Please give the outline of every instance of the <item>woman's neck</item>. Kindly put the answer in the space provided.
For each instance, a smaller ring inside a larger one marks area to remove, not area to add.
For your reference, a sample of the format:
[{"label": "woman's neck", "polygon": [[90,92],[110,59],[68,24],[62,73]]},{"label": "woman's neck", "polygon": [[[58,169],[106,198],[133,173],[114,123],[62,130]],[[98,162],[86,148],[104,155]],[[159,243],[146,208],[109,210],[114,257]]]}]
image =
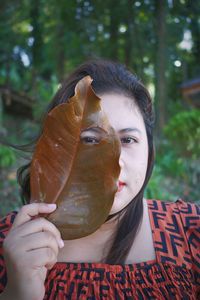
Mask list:
[{"label": "woman's neck", "polygon": [[102,224],[100,228],[93,233],[85,237],[79,239],[71,240],[64,240],[65,247],[59,250],[58,261],[62,262],[65,261],[69,261],[73,262],[74,261],[81,262],[85,261],[89,262],[94,261],[101,261],[102,256],[106,255],[108,251],[114,237],[117,227],[119,217],[115,217]]}]

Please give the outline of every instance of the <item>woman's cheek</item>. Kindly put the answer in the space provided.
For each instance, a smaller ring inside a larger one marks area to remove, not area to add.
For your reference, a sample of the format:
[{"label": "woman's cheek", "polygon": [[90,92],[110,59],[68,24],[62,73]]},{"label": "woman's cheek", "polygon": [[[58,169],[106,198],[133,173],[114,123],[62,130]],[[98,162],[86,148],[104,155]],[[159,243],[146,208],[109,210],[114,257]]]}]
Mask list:
[{"label": "woman's cheek", "polygon": [[136,170],[131,174],[130,178],[132,178],[132,182],[130,182],[132,193],[133,193],[135,197],[136,195],[142,187],[143,184],[145,180],[146,172],[146,167],[145,163],[144,163],[139,166],[138,166],[137,170]]}]

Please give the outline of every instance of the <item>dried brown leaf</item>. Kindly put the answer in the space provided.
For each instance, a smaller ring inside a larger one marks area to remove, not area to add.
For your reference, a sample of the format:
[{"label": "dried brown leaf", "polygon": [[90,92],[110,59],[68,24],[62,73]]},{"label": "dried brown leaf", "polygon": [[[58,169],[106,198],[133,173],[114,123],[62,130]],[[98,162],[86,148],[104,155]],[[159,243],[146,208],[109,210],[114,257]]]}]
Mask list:
[{"label": "dried brown leaf", "polygon": [[[88,75],[78,82],[75,89],[75,94],[67,103],[61,104],[54,108],[47,116],[44,125],[43,133],[36,146],[31,165],[31,202],[36,202],[57,203],[57,209],[53,213],[45,217],[57,226],[61,233],[63,239],[76,239],[90,234],[98,229],[106,220],[113,203],[115,193],[117,189],[117,182],[120,170],[119,164],[120,146],[120,142],[100,105],[100,98],[97,97],[91,86],[92,80]],[[88,144],[83,141],[81,137],[82,132],[89,128],[95,128],[98,132],[100,139],[97,144]]]}]

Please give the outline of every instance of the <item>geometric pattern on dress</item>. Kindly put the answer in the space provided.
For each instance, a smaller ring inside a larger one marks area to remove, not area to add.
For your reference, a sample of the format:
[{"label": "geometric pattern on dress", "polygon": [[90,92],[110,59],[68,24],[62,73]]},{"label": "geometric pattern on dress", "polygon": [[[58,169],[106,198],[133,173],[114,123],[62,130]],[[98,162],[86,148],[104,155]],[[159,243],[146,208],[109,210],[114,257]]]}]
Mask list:
[{"label": "geometric pattern on dress", "polygon": [[[200,210],[199,206],[192,203],[187,203],[180,199],[175,202],[165,202],[157,200],[147,200],[148,208],[153,240],[157,260],[134,264],[116,265],[111,265],[100,263],[68,263],[64,262],[55,264],[53,268],[48,271],[45,283],[46,292],[44,300],[60,300],[64,299],[73,300],[79,299],[83,300],[128,299],[144,299],[177,300],[181,299],[186,300],[200,299]],[[7,215],[4,219],[0,220],[0,293],[5,288],[7,279],[2,247],[3,241],[9,230],[16,215],[16,211]]]}]

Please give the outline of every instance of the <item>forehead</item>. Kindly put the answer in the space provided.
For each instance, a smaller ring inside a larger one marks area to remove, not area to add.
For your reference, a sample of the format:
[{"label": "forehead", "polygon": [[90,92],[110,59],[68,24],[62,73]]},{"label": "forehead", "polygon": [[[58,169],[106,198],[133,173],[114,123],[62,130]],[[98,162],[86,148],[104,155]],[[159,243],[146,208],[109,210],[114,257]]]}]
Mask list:
[{"label": "forehead", "polygon": [[135,127],[144,128],[144,124],[143,119],[138,107],[135,102],[135,100],[123,95],[119,94],[104,94],[100,96],[101,100],[100,104],[102,108],[105,112],[106,113],[110,123],[111,123],[111,126],[115,127],[115,129],[119,130],[123,128]]},{"label": "forehead", "polygon": [[107,107],[110,105],[114,104],[113,103],[117,104],[116,103],[125,108],[129,108],[128,109],[134,106],[136,106],[135,101],[134,99],[127,96],[121,93],[117,93],[113,92],[114,93],[110,92],[112,93],[107,93],[100,95],[102,106]]}]

